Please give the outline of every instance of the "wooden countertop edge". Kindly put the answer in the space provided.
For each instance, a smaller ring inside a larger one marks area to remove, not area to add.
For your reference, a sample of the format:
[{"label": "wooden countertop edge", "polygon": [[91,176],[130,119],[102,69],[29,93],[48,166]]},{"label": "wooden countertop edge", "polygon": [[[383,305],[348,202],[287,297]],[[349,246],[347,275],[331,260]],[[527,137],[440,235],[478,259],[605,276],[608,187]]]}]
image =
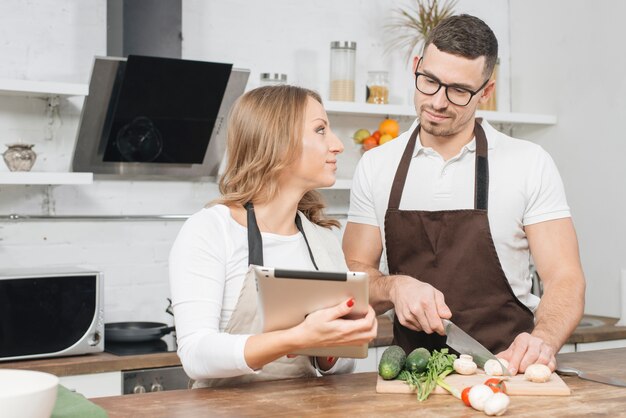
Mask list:
[{"label": "wooden countertop edge", "polygon": [[181,364],[177,354],[173,352],[166,353],[154,353],[141,355],[125,356],[119,356],[108,353],[87,354],[81,356],[63,357],[43,359],[8,362],[0,362],[0,368],[23,369],[33,370],[51,373],[60,376],[67,376],[121,371],[174,366],[180,366]]}]

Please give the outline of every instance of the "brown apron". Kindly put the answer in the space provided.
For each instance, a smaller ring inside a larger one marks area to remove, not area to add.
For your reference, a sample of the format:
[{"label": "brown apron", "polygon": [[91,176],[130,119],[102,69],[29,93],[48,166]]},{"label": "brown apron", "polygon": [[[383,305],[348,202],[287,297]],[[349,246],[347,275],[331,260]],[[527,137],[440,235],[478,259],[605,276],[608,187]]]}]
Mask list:
[{"label": "brown apron", "polygon": [[[476,120],[474,131],[476,143],[475,170],[475,209],[428,211],[399,209],[401,198],[420,127],[416,128],[410,138],[395,174],[385,218],[385,236],[389,274],[407,275],[428,283],[442,292],[452,313],[452,321],[494,353],[505,350],[519,333],[532,331],[534,327],[534,315],[515,295],[502,269],[491,234],[487,213],[488,191],[488,147],[486,136],[480,123]],[[445,336],[414,331],[402,326],[396,317],[394,321],[394,344],[400,345],[407,353],[418,347],[425,347],[430,350],[445,348]]]},{"label": "brown apron", "polygon": [[[291,358],[284,356],[264,366],[260,372],[252,374],[248,374],[227,378],[206,379],[193,382],[193,388],[212,387],[227,387],[255,381],[274,380],[302,377],[313,377],[317,376],[316,370],[311,361],[310,357],[301,355]],[[262,332],[262,322],[261,317],[258,313],[258,296],[255,277],[252,271],[247,272],[235,309],[224,331],[231,334],[258,334]],[[262,237],[255,216],[253,205],[250,203],[245,205],[247,212],[248,234],[248,263],[260,266],[264,265]],[[295,220],[297,228],[303,235],[308,248],[312,263],[318,270],[318,266],[311,247],[318,249],[317,254],[320,259],[320,265],[327,267],[328,263],[323,253],[319,251],[319,244],[316,234],[311,231],[308,220],[303,224],[300,213]],[[305,229],[309,229],[309,233],[305,235]]]}]

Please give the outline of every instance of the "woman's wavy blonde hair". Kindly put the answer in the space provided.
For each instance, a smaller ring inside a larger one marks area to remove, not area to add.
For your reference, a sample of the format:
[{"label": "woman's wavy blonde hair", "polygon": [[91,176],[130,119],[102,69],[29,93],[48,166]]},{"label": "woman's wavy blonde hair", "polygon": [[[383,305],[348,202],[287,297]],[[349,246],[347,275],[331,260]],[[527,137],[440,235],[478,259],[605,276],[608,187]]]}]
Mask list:
[{"label": "woman's wavy blonde hair", "polygon": [[[286,85],[262,87],[249,91],[238,99],[231,111],[228,122],[227,139],[227,166],[219,181],[219,189],[222,196],[213,202],[230,206],[243,205],[249,201],[259,203],[267,202],[277,196],[279,176],[294,162],[298,160],[302,152],[302,143],[304,119],[308,96],[322,104],[322,100],[318,93],[304,88]],[[299,202],[298,209],[313,223],[328,228],[340,226],[337,221],[326,217],[323,212],[325,205],[321,196],[317,191],[308,191]]]}]

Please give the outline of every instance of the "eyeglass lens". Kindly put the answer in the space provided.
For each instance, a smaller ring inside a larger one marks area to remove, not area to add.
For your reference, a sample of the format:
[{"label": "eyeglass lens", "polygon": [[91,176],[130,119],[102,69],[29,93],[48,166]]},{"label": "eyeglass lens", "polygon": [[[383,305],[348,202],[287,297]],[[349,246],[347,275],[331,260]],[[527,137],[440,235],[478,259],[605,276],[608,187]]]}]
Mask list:
[{"label": "eyeglass lens", "polygon": [[[470,101],[473,95],[471,92],[463,89],[450,86],[444,86],[447,99],[452,103],[456,105],[463,106],[467,105]],[[433,95],[437,93],[442,86],[440,82],[432,78],[422,74],[417,74],[416,79],[416,88],[425,95]]]}]

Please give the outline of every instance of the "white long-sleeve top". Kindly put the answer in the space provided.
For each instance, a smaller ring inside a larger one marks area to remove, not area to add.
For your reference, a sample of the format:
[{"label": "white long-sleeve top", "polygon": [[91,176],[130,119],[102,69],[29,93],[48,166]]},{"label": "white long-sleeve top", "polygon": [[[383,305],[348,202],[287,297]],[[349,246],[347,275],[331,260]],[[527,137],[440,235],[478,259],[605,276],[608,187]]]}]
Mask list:
[{"label": "white long-sleeve top", "polygon": [[[205,379],[231,377],[255,372],[245,361],[244,348],[249,335],[237,335],[224,332],[235,309],[248,267],[247,229],[232,218],[229,208],[223,205],[216,205],[201,210],[187,220],[178,235],[171,250],[169,262],[170,283],[175,319],[179,358],[186,372],[192,379]],[[305,240],[301,233],[288,236],[262,232],[264,261],[265,266],[293,269],[314,269]],[[354,360],[340,359],[331,370],[322,373],[344,373],[353,371]]]}]

